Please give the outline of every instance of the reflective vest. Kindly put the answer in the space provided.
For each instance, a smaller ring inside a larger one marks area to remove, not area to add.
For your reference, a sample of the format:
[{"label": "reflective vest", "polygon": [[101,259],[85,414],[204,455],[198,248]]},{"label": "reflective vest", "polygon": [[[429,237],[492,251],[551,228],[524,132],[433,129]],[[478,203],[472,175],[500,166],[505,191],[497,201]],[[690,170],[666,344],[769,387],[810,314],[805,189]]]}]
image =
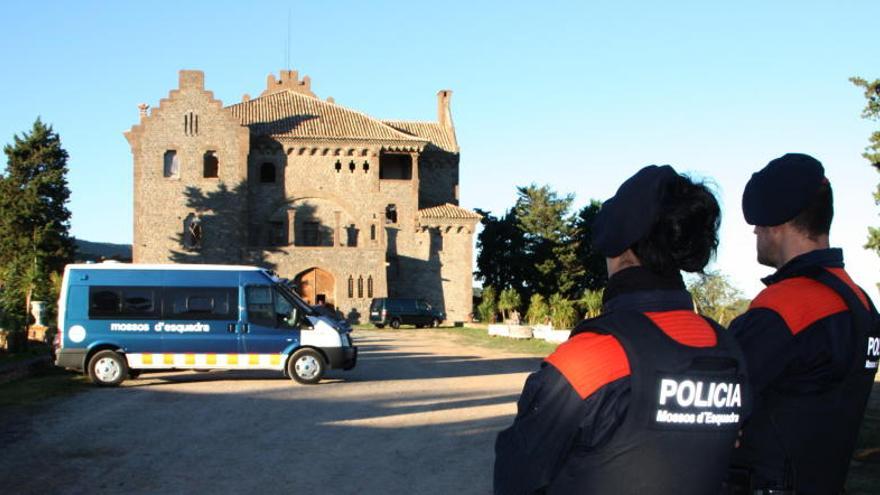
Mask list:
[{"label": "reflective vest", "polygon": [[[834,275],[830,270],[817,268],[808,272],[806,277],[794,278],[793,287],[801,281],[801,287],[809,288],[809,278],[831,289],[843,299],[853,323],[851,327],[856,345],[850,360],[832,364],[830,386],[808,394],[770,387],[762,394],[761,403],[744,428],[743,447],[735,453],[734,464],[748,468],[752,473],[754,487],[792,489],[799,493],[833,494],[842,491],[868,398],[873,385],[880,351],[880,323],[875,318],[876,311],[868,298],[851,281],[844,271],[837,268]],[[792,304],[811,296],[805,289],[799,293],[781,294],[766,303],[759,302],[758,306],[775,310],[785,319],[810,317],[802,311],[790,316]],[[821,306],[840,302],[824,300],[811,305],[811,311],[826,313]],[[814,283],[812,292],[821,294],[821,287]]]},{"label": "reflective vest", "polygon": [[[749,407],[750,398],[743,358],[737,345],[726,331],[688,310],[642,313],[632,310],[620,310],[607,313],[580,326],[585,331],[612,335],[621,343],[630,365],[630,403],[625,418],[605,445],[589,450],[570,452],[565,464],[549,488],[548,493],[694,495],[717,493],[724,478],[740,424]],[[687,333],[690,329],[713,337],[697,346],[681,344],[669,336]],[[660,330],[676,326],[676,332]]]}]

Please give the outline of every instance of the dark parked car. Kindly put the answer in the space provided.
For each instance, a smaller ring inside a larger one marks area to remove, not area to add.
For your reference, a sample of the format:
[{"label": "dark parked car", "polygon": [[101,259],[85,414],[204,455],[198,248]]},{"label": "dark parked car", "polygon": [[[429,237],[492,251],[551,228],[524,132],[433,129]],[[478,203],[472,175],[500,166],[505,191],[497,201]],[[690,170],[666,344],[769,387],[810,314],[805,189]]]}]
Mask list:
[{"label": "dark parked car", "polygon": [[402,298],[374,298],[371,304],[369,320],[378,328],[383,328],[386,324],[398,329],[402,324],[410,324],[420,328],[426,326],[437,326],[445,319],[445,315],[440,311],[432,308],[430,304],[420,299]]}]

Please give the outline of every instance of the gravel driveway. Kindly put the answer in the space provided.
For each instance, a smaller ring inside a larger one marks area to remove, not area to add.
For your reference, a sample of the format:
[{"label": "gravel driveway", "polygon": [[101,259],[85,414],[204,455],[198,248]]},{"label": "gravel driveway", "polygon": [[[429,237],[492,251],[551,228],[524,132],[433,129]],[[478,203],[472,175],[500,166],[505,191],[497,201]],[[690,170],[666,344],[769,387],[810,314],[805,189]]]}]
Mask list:
[{"label": "gravel driveway", "polygon": [[334,371],[318,386],[303,386],[267,372],[184,372],[148,374],[114,389],[93,389],[53,403],[34,416],[0,423],[0,491],[7,493],[257,493],[334,494],[388,493],[425,494],[490,494],[494,436],[512,421],[516,401],[527,374],[536,368],[540,359],[453,344],[442,332],[419,330],[383,331],[355,330],[355,341],[361,348],[358,367],[350,372]]}]

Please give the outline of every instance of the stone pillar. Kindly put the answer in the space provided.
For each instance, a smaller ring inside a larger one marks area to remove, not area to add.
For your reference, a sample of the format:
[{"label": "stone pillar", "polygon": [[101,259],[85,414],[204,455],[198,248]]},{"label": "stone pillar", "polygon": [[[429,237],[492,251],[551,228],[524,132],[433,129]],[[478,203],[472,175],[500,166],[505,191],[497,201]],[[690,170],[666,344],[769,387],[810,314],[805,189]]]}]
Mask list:
[{"label": "stone pillar", "polygon": [[292,208],[287,210],[287,238],[288,244],[292,246],[295,245],[295,232],[296,210]]}]

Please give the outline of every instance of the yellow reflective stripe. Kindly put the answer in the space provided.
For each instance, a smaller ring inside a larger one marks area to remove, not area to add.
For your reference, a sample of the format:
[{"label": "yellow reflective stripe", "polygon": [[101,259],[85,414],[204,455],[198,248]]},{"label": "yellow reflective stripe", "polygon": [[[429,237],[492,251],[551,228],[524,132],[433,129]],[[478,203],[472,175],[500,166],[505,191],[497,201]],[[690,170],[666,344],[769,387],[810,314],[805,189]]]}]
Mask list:
[{"label": "yellow reflective stripe", "polygon": [[249,369],[280,369],[286,356],[282,354],[219,354],[213,353],[209,354],[191,353],[127,353],[127,358],[131,368],[153,368],[157,369],[170,368],[226,368]]}]

